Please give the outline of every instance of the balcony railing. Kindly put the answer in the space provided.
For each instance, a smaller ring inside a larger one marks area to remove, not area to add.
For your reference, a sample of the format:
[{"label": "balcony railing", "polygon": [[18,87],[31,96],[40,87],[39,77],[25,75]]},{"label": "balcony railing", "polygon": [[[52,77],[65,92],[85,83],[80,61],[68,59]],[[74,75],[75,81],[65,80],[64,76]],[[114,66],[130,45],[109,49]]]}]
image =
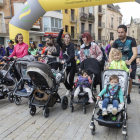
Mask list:
[{"label": "balcony railing", "polygon": [[102,15],[105,14],[105,9],[101,8],[98,8],[98,14]]},{"label": "balcony railing", "polygon": [[3,7],[7,5],[6,0],[2,0],[4,1],[0,1],[0,7]]},{"label": "balcony railing", "polygon": [[98,35],[98,40],[100,41],[104,41],[105,40],[105,36]]},{"label": "balcony railing", "polygon": [[94,22],[95,18],[93,14],[91,13],[89,13],[89,16],[88,21],[90,22]]},{"label": "balcony railing", "polygon": [[52,26],[51,31],[52,32],[60,32],[61,29],[59,28],[53,28]]},{"label": "balcony railing", "polygon": [[103,22],[98,22],[98,28],[105,28],[105,23]]},{"label": "balcony railing", "polygon": [[88,20],[87,19],[87,14],[85,13],[81,13],[80,15],[80,19],[84,21]]},{"label": "balcony railing", "polygon": [[8,24],[0,23],[0,33],[8,34],[9,32],[9,25]]}]

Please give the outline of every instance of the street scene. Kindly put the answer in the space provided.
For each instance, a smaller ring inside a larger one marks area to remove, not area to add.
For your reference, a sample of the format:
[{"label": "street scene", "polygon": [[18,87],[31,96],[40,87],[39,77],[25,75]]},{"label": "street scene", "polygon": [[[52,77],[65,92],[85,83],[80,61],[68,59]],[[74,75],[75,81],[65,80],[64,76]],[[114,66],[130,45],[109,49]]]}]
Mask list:
[{"label": "street scene", "polygon": [[0,0],[0,140],[93,140],[140,140],[140,111],[139,107],[140,95],[140,24],[139,7],[140,2],[137,0],[116,0],[112,5],[112,0],[105,1],[91,0],[60,0],[49,1],[43,0]]}]

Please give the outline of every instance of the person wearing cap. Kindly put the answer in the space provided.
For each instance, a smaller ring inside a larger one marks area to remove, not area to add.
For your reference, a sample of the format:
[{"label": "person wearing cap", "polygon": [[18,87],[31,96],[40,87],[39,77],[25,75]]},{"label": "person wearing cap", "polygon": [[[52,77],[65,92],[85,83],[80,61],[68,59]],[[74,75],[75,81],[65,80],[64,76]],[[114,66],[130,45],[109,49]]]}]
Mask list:
[{"label": "person wearing cap", "polygon": [[14,49],[14,44],[13,46],[14,42],[15,41],[9,40],[7,40],[8,46],[6,49],[6,54],[4,54],[8,57],[12,54]]},{"label": "person wearing cap", "polygon": [[39,49],[39,55],[41,55],[43,49],[43,45],[41,44],[38,45]]}]

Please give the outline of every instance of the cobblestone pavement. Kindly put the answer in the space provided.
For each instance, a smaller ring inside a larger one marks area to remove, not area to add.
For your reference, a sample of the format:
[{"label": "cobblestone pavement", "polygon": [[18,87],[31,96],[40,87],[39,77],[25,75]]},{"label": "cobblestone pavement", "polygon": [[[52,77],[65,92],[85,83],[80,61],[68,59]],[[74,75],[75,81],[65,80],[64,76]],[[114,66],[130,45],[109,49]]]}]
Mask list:
[{"label": "cobblestone pavement", "polygon": [[[76,105],[74,109],[75,109],[73,113],[70,112],[70,107],[66,110],[62,110],[60,106],[60,104],[56,104],[53,108],[50,108],[50,115],[48,118],[44,118],[42,108],[37,108],[37,112],[35,116],[31,116],[29,113],[29,109],[27,103],[27,99],[23,98],[22,97],[22,102],[20,106],[16,106],[14,103],[9,103],[8,99],[2,100],[0,100],[0,140],[122,140],[123,138],[121,133],[121,129],[117,130],[118,129],[112,129],[104,127],[98,126],[97,122],[96,124],[97,128],[96,134],[92,137],[90,130],[88,126],[89,126],[90,121],[94,104],[90,105],[87,106],[87,113],[83,114],[82,110],[82,106],[80,106]],[[132,102],[132,104],[127,106],[128,108],[128,140],[140,140],[140,107],[139,109],[140,101],[140,96],[138,92],[138,87],[134,86],[132,90],[131,96]],[[65,95],[66,91],[64,87],[60,89],[59,88],[59,93],[61,96]],[[70,97],[69,100],[70,102]]]}]

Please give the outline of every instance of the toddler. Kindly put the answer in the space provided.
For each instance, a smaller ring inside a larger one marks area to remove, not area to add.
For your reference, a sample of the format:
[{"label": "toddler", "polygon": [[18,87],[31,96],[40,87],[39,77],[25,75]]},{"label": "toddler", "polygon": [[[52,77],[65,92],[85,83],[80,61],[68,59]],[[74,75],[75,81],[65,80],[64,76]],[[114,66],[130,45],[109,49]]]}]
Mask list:
[{"label": "toddler", "polygon": [[131,74],[132,70],[133,69],[128,69],[126,65],[125,61],[121,60],[122,58],[122,54],[120,50],[116,49],[114,49],[112,53],[112,60],[113,60],[110,65],[110,67],[107,66],[106,69],[119,69],[124,70],[129,73],[130,72]]},{"label": "toddler", "polygon": [[[93,103],[92,94],[90,87],[90,85],[92,82],[92,81],[88,75],[86,70],[81,70],[81,76],[79,76],[77,80],[74,82],[85,82],[84,83],[82,86],[83,90],[84,92],[88,92],[89,101],[87,102],[92,103]],[[80,86],[82,85],[80,85],[77,83],[76,84],[77,87],[74,93],[74,97],[77,97],[80,91]]]},{"label": "toddler", "polygon": [[118,110],[119,101],[122,105],[123,103],[124,105],[123,94],[122,90],[118,84],[119,82],[119,77],[117,75],[113,75],[111,76],[110,76],[109,80],[110,84],[101,91],[97,97],[97,101],[98,100],[104,95],[104,97],[102,107],[102,116],[108,115],[107,111],[107,107],[111,100],[112,98],[113,107],[112,114],[115,115],[117,114]]}]

